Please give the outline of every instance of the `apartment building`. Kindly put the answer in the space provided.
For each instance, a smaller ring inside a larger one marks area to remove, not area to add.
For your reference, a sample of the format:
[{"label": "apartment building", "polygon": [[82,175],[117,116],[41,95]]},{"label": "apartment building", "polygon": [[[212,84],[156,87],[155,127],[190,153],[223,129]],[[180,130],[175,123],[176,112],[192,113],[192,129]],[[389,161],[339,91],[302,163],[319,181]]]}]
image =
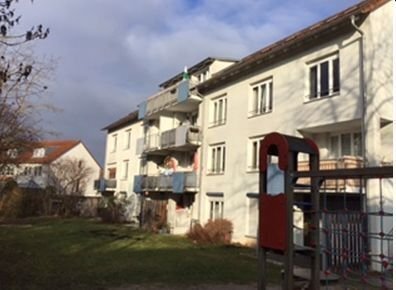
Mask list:
[{"label": "apartment building", "polygon": [[[45,140],[33,143],[29,145],[29,149],[20,150],[16,149],[9,150],[10,158],[15,160],[12,165],[6,166],[0,174],[1,177],[9,177],[14,179],[20,187],[26,188],[43,189],[49,186],[57,186],[58,182],[64,183],[66,181],[58,179],[64,178],[68,178],[67,182],[69,183],[68,188],[77,193],[87,197],[98,196],[97,192],[93,186],[94,180],[98,178],[100,174],[101,168],[88,149],[80,140]],[[70,179],[70,175],[66,176],[65,171],[76,169],[75,178]],[[84,171],[79,174],[77,167]]]},{"label": "apartment building", "polygon": [[[179,234],[187,232],[191,225],[196,197],[200,189],[200,151],[202,135],[199,117],[199,109],[203,98],[196,89],[197,84],[202,83],[221,70],[235,62],[235,60],[222,58],[214,58],[210,57],[203,60],[183,72],[160,84],[160,91],[139,105],[139,117],[142,121],[143,134],[137,141],[137,152],[140,157],[140,172],[135,178],[134,192],[144,193],[146,204],[151,201],[151,208],[147,208],[147,212],[156,212],[155,222],[166,225],[172,233]],[[155,217],[148,217],[143,207],[142,217],[147,221]]]},{"label": "apartment building", "polygon": [[[158,92],[139,105],[138,110],[106,127],[107,137],[105,171],[101,189],[113,193],[138,194],[149,208],[143,208],[142,216],[167,225],[172,233],[181,234],[187,232],[193,222],[205,223],[208,219],[227,218],[234,224],[233,240],[245,243],[255,242],[258,224],[258,182],[259,142],[267,134],[274,131],[298,137],[310,137],[320,147],[321,169],[349,168],[393,163],[392,146],[393,125],[392,102],[392,9],[390,0],[366,0],[266,47],[238,61],[224,58],[207,58],[161,84]],[[385,187],[387,210],[392,211],[392,182]],[[374,208],[376,194],[368,195],[368,204]],[[353,191],[353,184],[346,184],[342,191]],[[299,167],[308,166],[303,156],[299,161]],[[155,217],[148,217],[148,212],[155,213]]]},{"label": "apartment building", "polygon": [[[197,218],[200,222],[219,217],[230,219],[234,225],[233,240],[245,242],[255,241],[258,222],[258,163],[259,141],[267,134],[275,131],[294,136],[312,138],[320,148],[321,168],[329,169],[379,165],[393,161],[392,146],[393,119],[392,112],[392,4],[388,1],[364,1],[264,48],[244,58],[235,64],[226,68],[198,86],[198,90],[204,97],[199,109],[202,126],[202,159],[200,191],[198,196],[199,210]],[[392,184],[388,184],[387,199],[392,200]],[[368,195],[369,206],[377,197]],[[392,201],[386,206],[392,212]],[[300,166],[307,166],[302,157]],[[392,225],[386,227],[391,230]]]}]

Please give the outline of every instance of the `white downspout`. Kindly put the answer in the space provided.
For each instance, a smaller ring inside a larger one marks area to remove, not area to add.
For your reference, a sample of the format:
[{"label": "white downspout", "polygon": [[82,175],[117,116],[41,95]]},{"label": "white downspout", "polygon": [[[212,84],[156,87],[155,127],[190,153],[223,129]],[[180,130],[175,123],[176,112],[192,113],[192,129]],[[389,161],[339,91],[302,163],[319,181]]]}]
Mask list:
[{"label": "white downspout", "polygon": [[365,81],[366,81],[364,66],[364,61],[365,57],[364,52],[364,32],[357,26],[355,22],[357,16],[353,15],[350,17],[352,25],[360,35],[359,48],[359,85],[362,104],[361,123],[361,131],[362,147],[363,167],[366,167],[367,160],[366,147],[366,134],[367,136],[366,127],[366,118],[367,112],[366,103],[367,105],[366,96],[366,85]]}]

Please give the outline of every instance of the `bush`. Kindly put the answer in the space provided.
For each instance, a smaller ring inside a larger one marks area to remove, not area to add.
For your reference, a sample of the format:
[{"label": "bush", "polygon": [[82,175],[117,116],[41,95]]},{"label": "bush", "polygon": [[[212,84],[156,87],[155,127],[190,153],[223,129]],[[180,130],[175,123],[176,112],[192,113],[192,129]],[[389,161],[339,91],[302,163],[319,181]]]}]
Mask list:
[{"label": "bush", "polygon": [[215,220],[211,220],[206,223],[203,228],[200,224],[195,224],[187,235],[191,239],[200,244],[214,244],[221,245],[230,244],[233,227],[231,221],[224,219],[217,219]]},{"label": "bush", "polygon": [[101,219],[103,222],[112,223],[121,223],[126,221],[126,210],[128,203],[129,202],[125,199],[120,199],[116,197],[113,196],[109,197],[104,197],[98,206],[98,215]]}]

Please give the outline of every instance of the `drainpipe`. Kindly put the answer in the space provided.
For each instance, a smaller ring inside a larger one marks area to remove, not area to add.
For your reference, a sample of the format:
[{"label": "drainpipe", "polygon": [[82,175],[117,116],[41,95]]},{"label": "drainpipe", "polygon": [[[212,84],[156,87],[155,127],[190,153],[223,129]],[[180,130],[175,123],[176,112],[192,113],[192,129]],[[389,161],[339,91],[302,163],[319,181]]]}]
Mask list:
[{"label": "drainpipe", "polygon": [[350,18],[351,24],[356,30],[360,34],[359,45],[359,84],[361,99],[362,104],[361,105],[362,112],[361,113],[361,131],[363,163],[363,167],[366,167],[367,160],[366,147],[366,118],[367,112],[366,104],[367,106],[366,95],[366,85],[365,81],[364,60],[364,32],[357,26],[355,22],[357,17],[353,14]]}]

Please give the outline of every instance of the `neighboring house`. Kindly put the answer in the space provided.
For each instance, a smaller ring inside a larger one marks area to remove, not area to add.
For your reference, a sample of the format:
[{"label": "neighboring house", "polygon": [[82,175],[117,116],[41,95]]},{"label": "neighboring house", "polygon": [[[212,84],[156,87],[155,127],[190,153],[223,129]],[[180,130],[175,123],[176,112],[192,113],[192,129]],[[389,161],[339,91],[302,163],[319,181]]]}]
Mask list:
[{"label": "neighboring house", "polygon": [[55,181],[54,170],[55,166],[63,171],[70,169],[64,164],[69,161],[78,162],[77,167],[81,165],[89,169],[89,175],[82,181],[77,178],[73,181],[72,188],[77,192],[85,196],[97,196],[97,193],[93,186],[93,182],[100,175],[101,167],[91,154],[85,145],[80,140],[45,140],[30,144],[30,149],[20,152],[16,148],[12,153],[12,158],[15,158],[17,165],[11,165],[6,167],[0,175],[11,177],[16,180],[19,186],[29,188],[45,188],[49,186],[57,186]]},{"label": "neighboring house", "polygon": [[[172,233],[185,233],[196,220],[203,224],[209,219],[228,218],[234,225],[233,240],[247,243],[256,240],[258,221],[258,163],[259,142],[267,134],[274,131],[299,137],[308,137],[314,140],[320,149],[321,167],[329,169],[379,165],[393,162],[392,148],[393,130],[392,99],[392,2],[383,0],[368,0],[360,3],[264,48],[238,61],[227,59],[208,58],[160,85],[161,90],[139,105],[139,111],[133,113],[132,134],[136,140],[129,156],[115,153],[111,160],[111,149],[124,143],[117,136],[126,135],[127,126],[107,126],[106,172],[116,164],[117,176],[126,160],[135,160],[129,170],[125,189],[113,184],[114,190],[140,193],[147,200],[161,202],[159,214],[164,214]],[[367,195],[369,202],[376,199],[377,191],[369,191]],[[393,200],[391,186],[385,192],[387,200]],[[300,160],[300,166],[308,166],[303,156]],[[107,178],[115,179],[116,175],[109,172]],[[136,175],[132,188],[130,175]],[[352,189],[346,186],[343,191]]]}]

